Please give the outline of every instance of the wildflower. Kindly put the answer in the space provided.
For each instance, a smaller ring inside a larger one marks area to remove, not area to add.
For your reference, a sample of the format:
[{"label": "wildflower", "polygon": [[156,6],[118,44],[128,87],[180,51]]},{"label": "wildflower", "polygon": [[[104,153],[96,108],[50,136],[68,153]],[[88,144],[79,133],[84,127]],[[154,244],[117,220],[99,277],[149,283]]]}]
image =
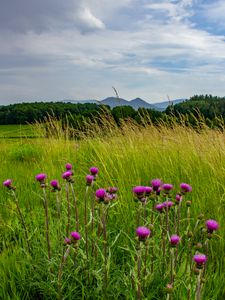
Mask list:
[{"label": "wildflower", "polygon": [[77,241],[81,239],[81,237],[79,233],[75,231],[76,232],[71,232],[71,236],[74,241]]},{"label": "wildflower", "polygon": [[176,193],[175,199],[177,203],[181,202],[182,200],[182,196],[178,193],[177,195]]},{"label": "wildflower", "polygon": [[36,177],[35,177],[37,181],[41,182],[39,183],[44,183],[44,182],[47,177],[47,175],[43,173],[36,175]]},{"label": "wildflower", "polygon": [[219,224],[214,220],[210,219],[212,220],[207,220],[206,222],[206,226],[208,230],[209,233],[213,233],[212,232],[217,230],[219,228]]},{"label": "wildflower", "polygon": [[147,238],[151,233],[151,232],[147,227],[141,226],[142,227],[138,227],[136,230],[136,233],[139,239],[139,241],[145,241]]},{"label": "wildflower", "polygon": [[140,199],[144,197],[145,191],[146,190],[144,186],[137,186],[133,188],[133,193],[134,193],[136,197]]},{"label": "wildflower", "polygon": [[178,245],[180,241],[180,237],[177,235],[172,235],[170,238],[170,243],[172,247],[174,247]]},{"label": "wildflower", "polygon": [[162,213],[164,208],[165,207],[163,203],[159,203],[161,204],[157,204],[155,207],[155,208],[158,212]]},{"label": "wildflower", "polygon": [[206,255],[202,254],[198,254],[194,255],[193,259],[196,264],[196,265],[198,269],[202,269],[203,265],[206,263],[207,259]]},{"label": "wildflower", "polygon": [[53,191],[60,190],[61,189],[59,184],[58,180],[52,180],[51,183],[50,183],[53,189]]},{"label": "wildflower", "polygon": [[180,184],[181,192],[184,193],[191,192],[192,191],[192,187],[188,184],[186,183],[182,183]]},{"label": "wildflower", "polygon": [[71,244],[71,239],[67,237],[64,239],[64,244],[69,245]]},{"label": "wildflower", "polygon": [[158,191],[158,190],[160,187],[162,183],[160,179],[153,179],[151,182],[151,184],[153,188],[154,191]]},{"label": "wildflower", "polygon": [[173,189],[173,185],[171,184],[164,184],[163,183],[162,188],[166,193],[170,193],[168,192],[171,191]]},{"label": "wildflower", "polygon": [[168,209],[172,207],[173,206],[173,202],[171,201],[166,201],[162,203],[165,209],[166,208],[168,207]]},{"label": "wildflower", "polygon": [[146,186],[145,188],[145,192],[146,196],[149,196],[152,192],[153,188],[152,190],[152,187]]},{"label": "wildflower", "polygon": [[12,180],[10,179],[8,179],[4,181],[3,184],[3,185],[9,189],[15,189],[12,185]]},{"label": "wildflower", "polygon": [[102,201],[104,201],[104,199],[106,195],[106,190],[102,188],[99,189],[95,191],[97,192],[95,193],[97,200]]},{"label": "wildflower", "polygon": [[95,177],[96,177],[99,171],[97,167],[91,167],[89,170],[92,176],[93,175]]},{"label": "wildflower", "polygon": [[70,177],[73,175],[72,171],[68,170],[70,171],[67,171],[62,174],[62,178],[67,180],[71,178]]},{"label": "wildflower", "polygon": [[91,185],[94,179],[94,176],[90,175],[87,175],[86,178],[86,183],[89,187]]},{"label": "wildflower", "polygon": [[107,190],[107,192],[111,194],[115,194],[118,190],[118,188],[116,187],[108,187]]},{"label": "wildflower", "polygon": [[68,163],[65,165],[66,170],[68,171],[72,170],[72,164]]}]

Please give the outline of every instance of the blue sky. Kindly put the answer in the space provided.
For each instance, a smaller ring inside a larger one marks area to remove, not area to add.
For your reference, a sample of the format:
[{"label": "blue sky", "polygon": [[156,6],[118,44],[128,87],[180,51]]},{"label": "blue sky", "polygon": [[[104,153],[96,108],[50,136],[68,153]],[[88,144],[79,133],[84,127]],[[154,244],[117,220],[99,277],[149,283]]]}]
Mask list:
[{"label": "blue sky", "polygon": [[25,101],[56,101],[64,99],[95,99],[100,100],[113,94],[112,86],[116,87],[120,97],[127,99],[140,97],[149,102],[158,102],[166,100],[168,94],[171,99],[190,97],[195,94],[211,94],[225,97],[225,0],[88,0],[69,0],[65,1],[57,0],[0,0],[0,104],[4,104]]}]

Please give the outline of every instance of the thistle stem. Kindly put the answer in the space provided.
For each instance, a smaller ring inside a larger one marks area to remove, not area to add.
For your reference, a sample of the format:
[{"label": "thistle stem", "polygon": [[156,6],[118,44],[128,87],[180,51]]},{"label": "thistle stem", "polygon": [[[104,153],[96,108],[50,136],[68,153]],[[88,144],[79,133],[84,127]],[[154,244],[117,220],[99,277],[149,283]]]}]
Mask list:
[{"label": "thistle stem", "polygon": [[104,251],[104,289],[105,295],[106,297],[107,285],[107,280],[108,282],[107,273],[107,240],[106,223],[106,208],[107,210],[106,205],[104,208],[103,206],[102,215],[102,219],[103,231],[103,235]]},{"label": "thistle stem", "polygon": [[68,246],[63,256],[62,257],[62,258],[58,274],[58,298],[61,300],[62,298],[62,281],[63,267],[69,254],[71,248],[72,247]]},{"label": "thistle stem", "polygon": [[49,222],[48,205],[47,198],[45,188],[43,188],[43,194],[44,198],[43,199],[43,203],[45,211],[45,219],[46,235],[46,239],[48,251],[48,259],[50,262],[51,256],[51,249],[49,233]]},{"label": "thistle stem", "polygon": [[202,275],[201,270],[199,270],[199,274],[197,279],[196,294],[196,300],[201,300],[201,273]]},{"label": "thistle stem", "polygon": [[141,298],[141,243],[139,240],[139,249],[137,255],[137,273],[138,281],[137,296],[137,300],[140,300]]},{"label": "thistle stem", "polygon": [[19,218],[23,227],[26,241],[29,253],[31,254],[31,249],[28,236],[28,231],[26,225],[25,220],[22,213],[15,193],[13,189],[12,192],[12,194],[15,200],[16,205],[18,214],[19,216]]},{"label": "thistle stem", "polygon": [[67,238],[69,236],[70,226],[70,221],[71,207],[70,203],[69,190],[69,185],[70,184],[66,183],[66,191],[67,207],[67,221],[66,234]]},{"label": "thistle stem", "polygon": [[70,183],[70,185],[73,197],[74,203],[75,214],[76,226],[76,230],[78,233],[79,229],[79,222],[78,213],[77,202],[75,193],[74,188],[72,183]]}]

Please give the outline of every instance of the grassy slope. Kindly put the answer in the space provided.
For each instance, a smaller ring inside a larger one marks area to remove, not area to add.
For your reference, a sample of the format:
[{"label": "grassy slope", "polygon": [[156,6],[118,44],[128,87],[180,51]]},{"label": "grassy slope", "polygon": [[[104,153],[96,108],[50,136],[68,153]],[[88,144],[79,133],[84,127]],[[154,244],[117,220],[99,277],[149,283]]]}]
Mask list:
[{"label": "grassy slope", "polygon": [[[201,212],[205,214],[207,218],[215,218],[220,224],[219,238],[212,240],[213,253],[212,262],[208,268],[207,283],[204,289],[204,299],[225,299],[224,283],[225,279],[224,270],[224,239],[225,235],[224,212],[225,206],[224,198],[225,194],[224,181],[225,149],[225,134],[214,131],[207,131],[199,133],[187,128],[177,127],[173,130],[162,127],[160,131],[150,126],[142,130],[135,128],[125,127],[123,134],[117,133],[110,138],[95,138],[77,142],[53,139],[45,140],[34,140],[30,142],[16,141],[12,143],[5,143],[1,140],[0,155],[0,179],[13,178],[17,188],[17,193],[29,228],[34,249],[34,255],[31,266],[29,256],[25,255],[21,245],[21,234],[18,230],[19,226],[15,213],[15,207],[5,189],[1,188],[0,193],[1,217],[0,222],[1,240],[0,275],[1,279],[0,288],[3,299],[27,299],[31,296],[36,299],[55,299],[57,291],[56,278],[58,265],[60,261],[61,246],[57,240],[57,224],[55,210],[54,195],[51,195],[50,207],[51,217],[51,237],[53,245],[54,261],[52,262],[53,274],[46,273],[48,268],[43,228],[44,223],[42,206],[38,186],[34,181],[35,173],[46,172],[50,178],[60,178],[65,162],[72,162],[74,166],[80,213],[83,208],[84,178],[90,166],[95,165],[99,167],[100,173],[97,183],[98,187],[118,186],[120,190],[118,203],[111,210],[109,217],[109,242],[116,241],[111,250],[109,290],[108,299],[132,299],[131,275],[128,271],[134,260],[133,246],[132,242],[135,228],[135,204],[132,199],[131,187],[135,185],[148,185],[150,180],[157,177],[174,184],[177,191],[181,182],[189,182],[193,187],[192,199],[193,203],[191,208],[193,218]],[[67,266],[64,276],[64,283],[66,299],[78,299],[84,293],[91,299],[102,299],[101,288],[101,269],[94,274],[99,287],[93,285],[91,289],[86,287],[79,274],[83,270],[74,270]],[[157,291],[162,290],[166,283],[161,279],[159,262],[156,263],[154,276],[150,276],[148,283],[148,299],[164,299]],[[181,278],[178,283],[174,299],[185,299],[185,289]],[[74,219],[71,225],[75,226]],[[82,228],[81,232],[84,237],[84,232]]]},{"label": "grassy slope", "polygon": [[30,125],[0,125],[0,138],[11,138],[28,137],[33,137],[37,136],[37,135],[33,129],[34,128]]}]

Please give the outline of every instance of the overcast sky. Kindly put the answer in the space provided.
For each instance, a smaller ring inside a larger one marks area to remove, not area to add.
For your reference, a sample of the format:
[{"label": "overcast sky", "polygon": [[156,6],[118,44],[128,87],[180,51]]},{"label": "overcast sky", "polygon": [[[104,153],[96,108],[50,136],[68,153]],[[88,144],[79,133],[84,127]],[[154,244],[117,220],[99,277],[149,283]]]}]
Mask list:
[{"label": "overcast sky", "polygon": [[159,102],[167,99],[167,95],[172,99],[189,97],[195,94],[204,94],[208,93],[225,97],[225,0],[64,0],[0,0],[0,104],[4,104],[25,101],[56,101],[64,99],[95,99],[100,100],[108,96],[113,96],[112,85],[116,88],[120,97],[127,99],[140,97],[149,102]]}]

